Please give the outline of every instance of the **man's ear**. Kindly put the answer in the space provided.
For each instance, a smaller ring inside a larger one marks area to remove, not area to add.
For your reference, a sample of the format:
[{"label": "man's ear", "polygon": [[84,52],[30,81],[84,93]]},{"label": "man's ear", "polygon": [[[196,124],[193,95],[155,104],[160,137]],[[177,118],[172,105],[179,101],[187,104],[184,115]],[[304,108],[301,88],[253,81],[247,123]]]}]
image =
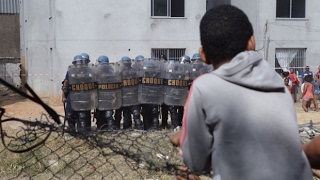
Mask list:
[{"label": "man's ear", "polygon": [[206,59],[205,53],[204,52],[203,47],[200,47],[199,50],[200,58],[207,64],[211,64],[210,60]]},{"label": "man's ear", "polygon": [[255,51],[255,39],[253,35],[249,38],[247,45],[247,50],[250,50]]}]

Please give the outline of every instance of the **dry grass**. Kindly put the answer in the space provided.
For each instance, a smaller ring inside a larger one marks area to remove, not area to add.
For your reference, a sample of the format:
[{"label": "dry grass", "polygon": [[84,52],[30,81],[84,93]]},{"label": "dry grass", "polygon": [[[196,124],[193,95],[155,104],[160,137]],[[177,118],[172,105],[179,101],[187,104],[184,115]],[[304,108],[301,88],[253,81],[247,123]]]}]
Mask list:
[{"label": "dry grass", "polygon": [[[157,133],[125,132],[98,134],[88,137],[74,137],[67,135],[63,137],[57,132],[53,132],[48,140],[43,145],[28,152],[22,153],[13,153],[5,149],[2,143],[0,143],[0,157],[2,161],[0,165],[0,171],[1,179],[32,179],[36,180],[49,179],[141,179],[161,179],[168,180],[175,179],[173,172],[169,165],[181,165],[181,161],[177,155],[177,149],[172,147],[169,140],[170,134],[166,133]],[[18,129],[13,129],[7,128],[5,132],[13,134]],[[310,140],[302,136],[301,141],[305,143]],[[201,179],[210,179],[212,178],[203,176]]]},{"label": "dry grass", "polygon": [[[140,137],[136,137],[136,133],[129,132],[125,133],[105,134],[100,134],[85,139],[77,137],[72,139],[70,136],[61,137],[58,133],[53,132],[45,144],[31,151],[23,153],[13,153],[7,150],[0,143],[0,157],[3,163],[0,166],[0,174],[2,177],[19,179],[23,178],[42,179],[175,179],[173,172],[169,165],[178,165],[182,163],[177,156],[177,150],[171,146],[168,135],[155,133],[140,134]],[[164,158],[159,158],[160,154],[164,156],[168,156],[168,159]]]}]

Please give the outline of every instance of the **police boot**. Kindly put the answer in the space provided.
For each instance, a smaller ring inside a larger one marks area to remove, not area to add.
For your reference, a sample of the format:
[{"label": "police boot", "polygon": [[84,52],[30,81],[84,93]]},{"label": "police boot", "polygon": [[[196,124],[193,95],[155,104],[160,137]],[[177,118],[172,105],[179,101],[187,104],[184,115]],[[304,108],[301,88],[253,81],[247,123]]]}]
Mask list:
[{"label": "police boot", "polygon": [[132,112],[135,125],[134,128],[140,130],[142,130],[142,122],[140,118],[140,111],[138,106],[136,107],[132,110]]},{"label": "police boot", "polygon": [[123,111],[123,129],[127,129],[132,128],[132,123],[131,114],[128,108],[125,108]]},{"label": "police boot", "polygon": [[122,112],[122,108],[118,108],[120,109],[115,110],[115,125],[119,130],[120,128],[121,116]]},{"label": "police boot", "polygon": [[113,110],[107,110],[105,113],[105,118],[106,116],[108,130],[116,130],[117,128],[114,121],[113,116]]},{"label": "police boot", "polygon": [[95,115],[94,115],[96,119],[96,123],[97,127],[98,130],[107,128],[107,126],[106,122],[105,122],[103,117],[102,115],[103,111],[96,110]]},{"label": "police boot", "polygon": [[168,126],[167,119],[168,121],[168,107],[167,105],[163,103],[161,106],[161,127],[162,129],[166,129]]},{"label": "police boot", "polygon": [[173,130],[177,127],[179,126],[179,122],[178,118],[177,109],[175,106],[169,106],[169,110],[171,118],[171,124],[170,129]]},{"label": "police boot", "polygon": [[142,105],[141,116],[142,114],[143,120],[143,128],[144,130],[148,130],[149,129],[151,125],[150,124],[150,118],[151,120],[150,116],[151,112],[150,114],[150,110],[147,105]]},{"label": "police boot", "polygon": [[143,124],[144,130],[146,130],[150,129],[151,125],[151,118],[150,113],[146,113],[143,117]]},{"label": "police boot", "polygon": [[184,107],[183,106],[179,106],[178,109],[178,118],[179,126],[182,126],[183,117],[184,113]]},{"label": "police boot", "polygon": [[79,124],[78,124],[80,132],[81,131],[90,131],[91,126],[90,111],[85,111],[87,112],[79,112],[78,116],[79,118]]},{"label": "police boot", "polygon": [[151,115],[152,119],[152,129],[155,130],[159,130],[159,119],[158,115],[159,113],[157,107],[153,107],[152,110],[152,117]]},{"label": "police boot", "polygon": [[67,121],[68,125],[67,130],[69,133],[70,134],[72,134],[76,132],[76,119],[75,121],[73,112],[66,112],[65,121]]}]

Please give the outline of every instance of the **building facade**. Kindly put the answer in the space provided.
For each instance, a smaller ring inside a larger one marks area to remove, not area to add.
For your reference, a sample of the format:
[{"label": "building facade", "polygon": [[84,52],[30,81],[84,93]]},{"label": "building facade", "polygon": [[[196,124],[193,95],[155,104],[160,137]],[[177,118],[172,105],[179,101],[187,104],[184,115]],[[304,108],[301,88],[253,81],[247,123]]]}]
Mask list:
[{"label": "building facade", "polygon": [[20,0],[21,54],[22,73],[27,75],[25,79],[41,97],[48,97],[55,102],[59,102],[61,94],[61,82],[64,78],[68,66],[75,55],[85,52],[89,54],[93,63],[101,55],[107,55],[111,62],[119,61],[122,56],[136,57],[138,55],[157,58],[160,54],[164,54],[170,59],[176,59],[185,54],[190,56],[197,51],[200,45],[199,30],[199,23],[206,10],[212,7],[223,4],[231,4],[243,10],[248,16],[253,26],[257,50],[274,68],[286,70],[293,66],[300,75],[304,70],[305,65],[309,65],[312,71],[316,71],[320,63],[318,59],[319,54],[320,32],[319,11],[320,1],[314,0],[240,0],[138,0],[98,0],[94,1],[84,0],[42,0],[24,1]]},{"label": "building facade", "polygon": [[319,11],[320,1],[314,0],[274,0],[270,1],[256,0],[245,0],[240,2],[233,0],[232,4],[242,9],[247,13],[254,27],[257,45],[257,49],[272,66],[279,70],[280,69],[286,70],[293,66],[300,76],[304,70],[304,67],[308,65],[313,72],[317,71],[320,64],[319,58],[320,36],[320,23],[318,20],[320,17]]},{"label": "building facade", "polygon": [[149,58],[153,57],[157,58],[161,54],[165,54],[170,59],[176,59],[185,54],[192,56],[193,53],[197,52],[200,45],[199,30],[199,25],[201,18],[206,10],[206,1],[202,0],[121,0],[97,0],[93,1],[87,0],[42,0],[24,1],[20,0],[21,44],[21,62],[26,74],[26,80],[41,97],[48,97],[53,101],[57,102],[61,101],[61,82],[64,78],[67,68],[75,55],[85,52],[89,54],[93,64],[100,55],[107,55],[112,63],[113,62],[120,60],[122,56],[128,56],[133,59],[138,55],[142,55]]}]

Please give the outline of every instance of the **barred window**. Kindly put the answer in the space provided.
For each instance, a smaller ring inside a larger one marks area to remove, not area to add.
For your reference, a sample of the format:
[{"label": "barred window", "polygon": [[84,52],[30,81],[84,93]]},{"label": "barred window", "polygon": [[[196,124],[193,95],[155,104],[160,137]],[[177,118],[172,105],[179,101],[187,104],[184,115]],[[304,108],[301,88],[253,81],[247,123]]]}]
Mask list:
[{"label": "barred window", "polygon": [[19,14],[20,10],[20,4],[19,0],[0,0],[0,14]]},{"label": "barred window", "polygon": [[185,55],[185,50],[186,50],[185,48],[173,49],[169,48],[171,49],[164,49],[156,48],[152,48],[151,51],[151,56],[152,58],[159,59],[162,54],[166,56],[167,60],[179,60],[180,57],[184,55]]},{"label": "barred window", "polygon": [[184,17],[185,15],[184,9],[185,9],[184,0],[151,0],[151,16],[154,17]]},{"label": "barred window", "polygon": [[282,68],[283,71],[288,71],[291,67],[294,68],[294,71],[299,73],[298,75],[300,76],[303,72],[306,65],[306,48],[276,48],[275,59],[275,63],[276,71],[279,72],[280,72]]}]

